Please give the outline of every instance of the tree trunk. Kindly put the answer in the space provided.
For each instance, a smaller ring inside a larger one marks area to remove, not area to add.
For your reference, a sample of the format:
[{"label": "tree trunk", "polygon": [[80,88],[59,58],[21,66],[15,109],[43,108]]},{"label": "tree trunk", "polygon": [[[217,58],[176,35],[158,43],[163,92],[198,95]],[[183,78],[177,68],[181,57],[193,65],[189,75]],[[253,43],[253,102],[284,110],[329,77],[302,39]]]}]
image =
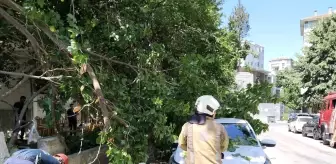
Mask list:
[{"label": "tree trunk", "polygon": [[154,163],[156,158],[155,157],[156,149],[154,141],[154,137],[152,132],[150,132],[150,134],[148,136],[148,151],[147,149],[148,159],[146,163],[148,164],[153,163]]}]

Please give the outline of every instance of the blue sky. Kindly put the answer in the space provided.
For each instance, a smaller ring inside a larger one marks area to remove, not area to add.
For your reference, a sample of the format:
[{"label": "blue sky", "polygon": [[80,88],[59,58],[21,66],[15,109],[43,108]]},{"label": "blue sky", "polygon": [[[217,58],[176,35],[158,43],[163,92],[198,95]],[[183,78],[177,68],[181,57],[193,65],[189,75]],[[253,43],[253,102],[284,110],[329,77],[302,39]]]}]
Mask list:
[{"label": "blue sky", "polygon": [[[311,16],[313,16],[315,10],[317,10],[318,14],[326,14],[329,7],[333,7],[333,11],[336,10],[336,0],[241,0],[241,3],[246,7],[247,11],[250,15],[250,23],[251,29],[247,38],[249,40],[261,45],[265,47],[265,69],[268,69],[268,61],[273,58],[282,57],[288,57],[295,58],[295,54],[301,52],[303,41],[300,32],[300,19]],[[238,0],[225,0],[223,7],[223,12],[226,17],[222,18],[225,19],[231,14],[233,8],[238,2]]]}]

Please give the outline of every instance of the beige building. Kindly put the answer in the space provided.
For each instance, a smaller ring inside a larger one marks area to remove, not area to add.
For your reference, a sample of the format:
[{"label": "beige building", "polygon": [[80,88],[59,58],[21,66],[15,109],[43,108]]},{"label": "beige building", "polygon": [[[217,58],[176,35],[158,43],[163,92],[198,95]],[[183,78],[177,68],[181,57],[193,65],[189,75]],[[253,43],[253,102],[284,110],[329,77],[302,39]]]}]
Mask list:
[{"label": "beige building", "polygon": [[283,58],[276,58],[269,61],[269,68],[271,72],[272,75],[276,75],[278,71],[279,71],[283,70],[287,68],[291,68],[293,65],[293,59],[289,58],[281,57]]},{"label": "beige building", "polygon": [[324,20],[322,19],[329,17],[334,13],[336,13],[336,10],[333,11],[332,7],[329,7],[328,12],[324,14],[319,15],[317,11],[314,11],[314,15],[309,17],[304,18],[300,20],[300,31],[301,35],[303,38],[303,46],[309,46],[309,43],[308,38],[310,32],[320,20]]}]

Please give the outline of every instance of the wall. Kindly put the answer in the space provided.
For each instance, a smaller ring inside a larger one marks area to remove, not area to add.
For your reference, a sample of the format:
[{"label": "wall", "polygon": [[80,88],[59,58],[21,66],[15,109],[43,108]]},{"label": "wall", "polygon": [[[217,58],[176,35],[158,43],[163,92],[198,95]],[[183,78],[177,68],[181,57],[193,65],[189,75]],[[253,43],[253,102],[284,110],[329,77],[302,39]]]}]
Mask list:
[{"label": "wall", "polygon": [[[83,151],[79,154],[73,154],[68,156],[69,158],[69,164],[87,164],[91,162],[96,158],[99,148],[100,147],[95,147],[97,148],[94,148]],[[102,146],[97,159],[93,164],[108,164],[108,159],[106,155],[107,147],[103,146]]]},{"label": "wall", "polygon": [[[7,104],[3,102],[0,102],[0,131],[6,131],[10,129],[14,126],[14,115],[12,107]],[[13,92],[7,96],[4,100],[5,101],[12,105],[20,99],[20,96],[26,96],[28,100],[31,95],[31,82],[28,80]],[[27,115],[27,119],[31,119],[32,117],[33,110],[31,110],[33,105],[29,105],[28,108]],[[9,89],[2,84],[0,84],[0,93],[1,95],[9,90]],[[12,80],[10,85],[13,86],[18,82],[14,80]]]},{"label": "wall", "polygon": [[309,39],[309,35],[311,31],[315,26],[317,23],[317,21],[308,21],[310,22],[306,22],[304,25],[304,31],[303,40],[304,46],[310,46]]},{"label": "wall", "polygon": [[255,115],[254,118],[260,119],[262,122],[267,123],[268,117],[271,116],[275,117],[276,122],[277,121],[281,120],[284,110],[284,105],[280,103],[275,104],[271,103],[262,103],[258,105],[259,113],[260,114]]},{"label": "wall", "polygon": [[252,73],[248,72],[237,72],[236,76],[235,77],[235,81],[238,86],[238,88],[246,88],[248,84],[254,84],[254,75]]},{"label": "wall", "polygon": [[40,94],[36,96],[33,101],[33,118],[37,117],[44,118],[45,116],[45,114],[43,108],[40,107],[38,101],[43,98],[44,98],[45,95],[44,94]]}]

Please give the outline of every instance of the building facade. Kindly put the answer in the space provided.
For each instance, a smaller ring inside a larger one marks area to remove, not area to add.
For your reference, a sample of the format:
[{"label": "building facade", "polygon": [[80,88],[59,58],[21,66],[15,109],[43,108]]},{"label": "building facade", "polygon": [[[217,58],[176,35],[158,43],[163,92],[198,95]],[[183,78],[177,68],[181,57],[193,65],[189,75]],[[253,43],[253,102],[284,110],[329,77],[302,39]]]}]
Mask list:
[{"label": "building facade", "polygon": [[257,70],[264,70],[264,47],[260,45],[253,43],[251,43],[250,46],[251,53],[246,56],[245,60],[241,60],[240,66],[245,67],[243,66],[247,66],[252,69]]},{"label": "building facade", "polygon": [[239,64],[239,67],[237,71],[235,79],[237,84],[238,88],[246,88],[248,84],[254,84],[257,82],[269,81],[270,80],[269,76],[269,72],[264,69],[264,47],[260,45],[253,43],[250,44],[251,53],[246,56],[246,58],[241,60]]},{"label": "building facade", "polygon": [[304,18],[300,20],[300,31],[301,35],[303,38],[303,46],[310,46],[309,41],[309,34],[314,27],[315,27],[317,23],[325,18],[329,17],[334,13],[336,13],[336,10],[333,11],[332,7],[329,7],[328,12],[329,13],[318,15],[317,11],[314,11],[314,15],[310,17]]},{"label": "building facade", "polygon": [[283,70],[287,68],[291,68],[293,65],[293,59],[289,58],[275,58],[277,59],[273,59],[269,61],[269,66],[271,74],[276,75],[278,71],[279,71]]}]

